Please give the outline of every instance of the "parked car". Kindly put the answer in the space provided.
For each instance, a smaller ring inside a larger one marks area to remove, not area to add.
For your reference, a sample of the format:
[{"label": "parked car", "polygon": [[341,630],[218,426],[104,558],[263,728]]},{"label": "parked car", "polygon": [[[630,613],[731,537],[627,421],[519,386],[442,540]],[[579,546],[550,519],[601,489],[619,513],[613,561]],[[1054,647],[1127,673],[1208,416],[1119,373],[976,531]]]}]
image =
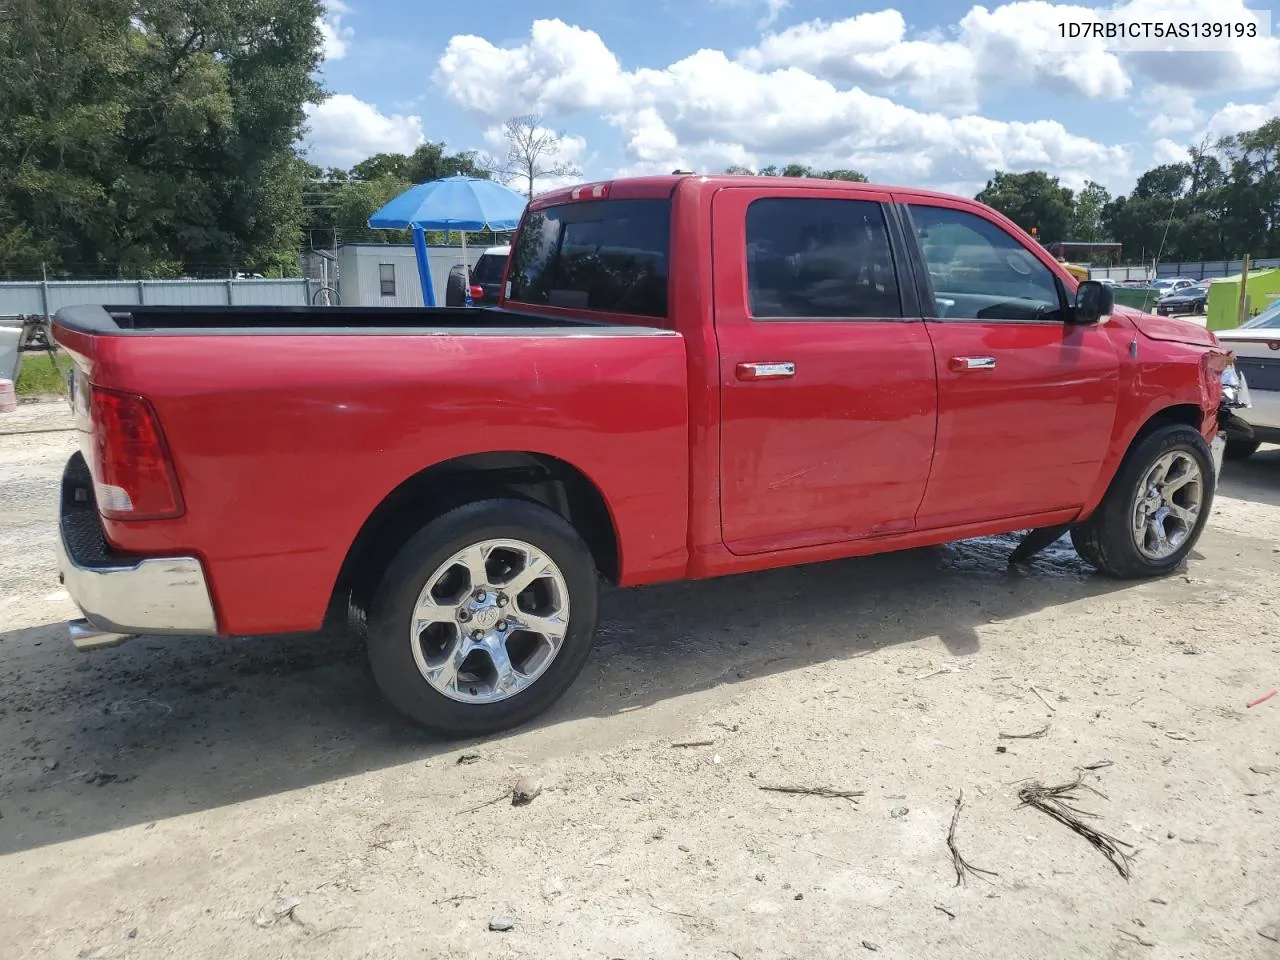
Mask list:
[{"label": "parked car", "polygon": [[1152,289],[1162,292],[1161,294],[1175,292],[1184,289],[1193,285],[1197,282],[1186,278],[1163,278],[1152,281],[1149,285]]},{"label": "parked car", "polygon": [[1189,285],[1165,294],[1156,300],[1155,311],[1158,315],[1170,316],[1181,314],[1190,314],[1197,315],[1205,313],[1209,285],[1206,281]]},{"label": "parked car", "polygon": [[1217,332],[1221,344],[1235,354],[1235,366],[1246,388],[1248,397],[1252,402],[1248,409],[1239,411],[1238,416],[1248,429],[1227,430],[1226,458],[1236,460],[1251,457],[1262,443],[1280,443],[1280,300],[1238,328]]},{"label": "parked car", "polygon": [[69,459],[62,483],[59,569],[84,618],[69,626],[78,647],[108,646],[134,635],[256,635],[306,632],[343,617],[365,634],[373,675],[389,702],[421,724],[453,736],[487,734],[534,718],[565,692],[585,662],[596,626],[599,579],[623,586],[718,576],[1023,530],[1016,563],[1067,533],[1086,562],[1114,578],[1154,578],[1177,569],[1199,538],[1212,504],[1224,443],[1218,424],[1238,399],[1229,355],[1203,326],[1115,307],[1108,287],[1074,278],[1011,220],[972,200],[923,191],[810,179],[663,176],[582,185],[541,194],[525,211],[499,307],[477,309],[71,307],[58,312],[53,333],[75,362],[73,398],[82,451]]},{"label": "parked car", "polygon": [[[506,245],[486,248],[470,271],[470,291],[474,306],[495,305],[499,302],[502,284],[511,248]],[[446,307],[460,307],[466,304],[467,282],[462,263],[451,268],[446,289]]]}]

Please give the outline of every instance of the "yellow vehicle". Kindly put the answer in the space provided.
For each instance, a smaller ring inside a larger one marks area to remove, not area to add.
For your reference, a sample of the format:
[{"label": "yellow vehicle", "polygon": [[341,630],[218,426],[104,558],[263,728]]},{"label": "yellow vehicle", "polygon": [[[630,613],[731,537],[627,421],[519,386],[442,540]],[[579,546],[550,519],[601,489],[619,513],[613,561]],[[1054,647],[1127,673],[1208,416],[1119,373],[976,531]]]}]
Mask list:
[{"label": "yellow vehicle", "polygon": [[1071,275],[1080,281],[1089,279],[1089,268],[1085,266],[1069,263],[1063,258],[1059,257],[1058,260]]}]

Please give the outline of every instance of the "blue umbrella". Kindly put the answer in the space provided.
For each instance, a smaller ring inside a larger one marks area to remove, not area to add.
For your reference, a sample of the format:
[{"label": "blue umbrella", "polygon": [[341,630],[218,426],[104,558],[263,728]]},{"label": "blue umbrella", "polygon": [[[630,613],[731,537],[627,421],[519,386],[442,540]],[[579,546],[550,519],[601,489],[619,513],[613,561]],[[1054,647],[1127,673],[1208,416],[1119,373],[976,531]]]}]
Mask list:
[{"label": "blue umbrella", "polygon": [[[527,203],[525,196],[496,182],[481,178],[459,175],[415,186],[394,198],[368,220],[368,225],[375,229],[412,229],[424,301],[427,306],[436,306],[430,273],[425,238],[425,230],[458,230],[462,235],[464,269],[466,269],[466,232],[512,230],[517,226]],[[470,304],[469,275],[464,284]]]}]

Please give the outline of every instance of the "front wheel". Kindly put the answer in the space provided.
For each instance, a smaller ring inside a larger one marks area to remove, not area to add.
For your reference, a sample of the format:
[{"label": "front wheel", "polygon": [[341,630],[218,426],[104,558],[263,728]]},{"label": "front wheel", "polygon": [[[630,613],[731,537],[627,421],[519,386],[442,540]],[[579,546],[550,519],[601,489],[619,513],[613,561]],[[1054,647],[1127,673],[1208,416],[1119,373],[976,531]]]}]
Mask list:
[{"label": "front wheel", "polygon": [[1124,580],[1163,576],[1181,565],[1201,534],[1212,506],[1215,478],[1211,449],[1198,431],[1186,425],[1173,424],[1155,429],[1128,453],[1100,506],[1089,519],[1071,529],[1071,539],[1081,557],[1104,573]]},{"label": "front wheel", "polygon": [[368,632],[369,655],[374,677],[388,702],[418,723],[445,736],[474,736],[495,733],[526,722],[550,707],[571,685],[588,658],[597,620],[598,582],[592,555],[575,530],[562,517],[539,505],[517,500],[495,499],[464,505],[437,518],[412,537],[390,564],[373,603]]}]

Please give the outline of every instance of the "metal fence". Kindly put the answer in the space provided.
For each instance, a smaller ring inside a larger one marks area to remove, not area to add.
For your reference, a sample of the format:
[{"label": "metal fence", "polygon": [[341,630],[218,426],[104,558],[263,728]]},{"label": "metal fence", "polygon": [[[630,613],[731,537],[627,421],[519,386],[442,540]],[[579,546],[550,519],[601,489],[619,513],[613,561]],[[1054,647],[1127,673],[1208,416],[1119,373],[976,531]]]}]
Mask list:
[{"label": "metal fence", "polygon": [[[1140,265],[1090,268],[1090,278],[1095,279],[1111,279],[1118,282],[1129,281],[1145,281],[1154,279],[1179,277],[1196,280],[1239,275],[1244,263],[1240,260],[1218,261],[1169,261],[1157,263],[1154,273],[1149,265]],[[1280,268],[1280,258],[1264,259],[1250,262],[1251,269],[1269,269]]]},{"label": "metal fence", "polygon": [[0,318],[35,315],[49,317],[65,306],[92,304],[119,306],[144,305],[182,306],[270,306],[299,306],[311,304],[321,285],[318,281],[306,279],[228,279],[220,280],[12,281],[0,281]]}]

